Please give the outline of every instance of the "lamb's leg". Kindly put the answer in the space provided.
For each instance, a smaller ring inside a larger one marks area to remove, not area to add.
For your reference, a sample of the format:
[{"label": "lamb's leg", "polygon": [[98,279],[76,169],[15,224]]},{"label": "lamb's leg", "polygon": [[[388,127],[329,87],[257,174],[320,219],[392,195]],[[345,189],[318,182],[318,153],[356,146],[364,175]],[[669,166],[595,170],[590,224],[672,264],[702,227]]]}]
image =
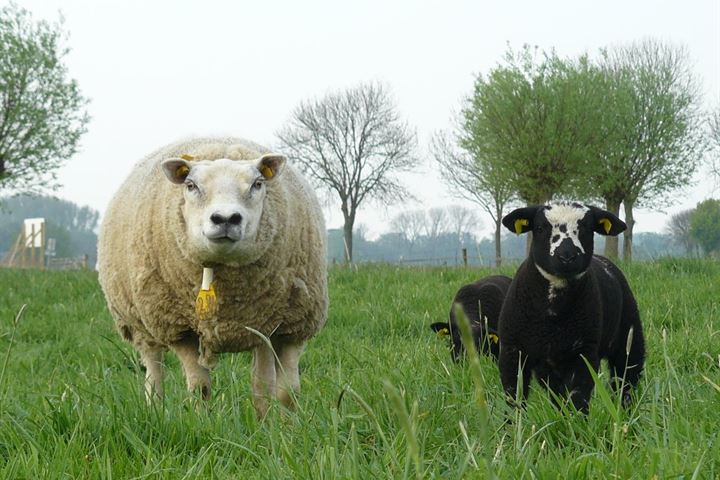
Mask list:
[{"label": "lamb's leg", "polygon": [[190,334],[182,340],[171,345],[172,349],[178,357],[181,362],[186,379],[188,391],[193,392],[200,391],[203,399],[208,400],[211,394],[211,386],[209,370],[198,363],[199,355],[199,340],[196,334]]},{"label": "lamb's leg", "polygon": [[[629,406],[632,402],[631,393],[631,389],[637,385],[644,366],[645,349],[642,329],[638,321],[635,327],[630,330],[622,337],[624,341],[616,347],[616,351],[608,359],[611,373],[613,377],[612,385],[616,392],[622,389],[622,405]],[[633,338],[628,338],[631,334]]]},{"label": "lamb's leg", "polygon": [[253,353],[252,376],[253,402],[258,417],[262,418],[266,415],[269,405],[270,399],[274,397],[276,385],[276,377],[275,356],[272,348],[264,343],[254,349]]},{"label": "lamb's leg", "polygon": [[295,398],[300,391],[299,360],[305,346],[305,341],[298,343],[279,343],[276,348],[278,354],[279,364],[276,361],[277,381],[277,389],[276,394],[279,401],[286,407],[291,408],[295,408]]},{"label": "lamb's leg", "polygon": [[163,394],[163,363],[164,349],[159,347],[147,347],[140,351],[141,359],[146,368],[146,372],[144,386],[145,393],[148,404],[154,398],[162,398]]},{"label": "lamb's leg", "polygon": [[[528,396],[529,384],[531,377],[531,366],[527,364],[527,355],[525,355],[516,347],[512,345],[504,344],[501,339],[499,362],[499,367],[501,380],[508,402],[516,406],[521,406]],[[521,398],[518,398],[518,386],[522,389]]]},{"label": "lamb's leg", "polygon": [[557,374],[553,369],[553,368],[546,364],[542,364],[535,367],[535,371],[538,382],[548,390],[552,401],[555,406],[559,408],[561,405],[561,400],[567,396],[568,392],[563,390],[564,386],[563,380]]},{"label": "lamb's leg", "polygon": [[595,372],[599,372],[600,362],[597,352],[586,350],[572,361],[562,367],[563,373],[563,380],[564,386],[563,390],[569,392],[569,398],[577,410],[583,413],[588,413],[589,409],[589,403],[594,385],[594,381],[585,360]]}]

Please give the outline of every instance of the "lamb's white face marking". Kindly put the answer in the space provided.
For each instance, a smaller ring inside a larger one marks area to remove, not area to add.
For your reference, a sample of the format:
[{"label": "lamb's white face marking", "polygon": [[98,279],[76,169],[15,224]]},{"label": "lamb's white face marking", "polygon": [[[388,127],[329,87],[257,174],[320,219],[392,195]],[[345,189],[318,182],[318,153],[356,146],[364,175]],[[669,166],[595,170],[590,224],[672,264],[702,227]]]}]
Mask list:
[{"label": "lamb's white face marking", "polygon": [[569,238],[583,255],[585,252],[579,238],[579,223],[584,217],[589,210],[586,206],[575,203],[571,204],[561,203],[550,204],[544,213],[547,220],[551,225],[552,229],[550,240],[550,246],[549,253],[552,257],[556,249],[564,239]]}]

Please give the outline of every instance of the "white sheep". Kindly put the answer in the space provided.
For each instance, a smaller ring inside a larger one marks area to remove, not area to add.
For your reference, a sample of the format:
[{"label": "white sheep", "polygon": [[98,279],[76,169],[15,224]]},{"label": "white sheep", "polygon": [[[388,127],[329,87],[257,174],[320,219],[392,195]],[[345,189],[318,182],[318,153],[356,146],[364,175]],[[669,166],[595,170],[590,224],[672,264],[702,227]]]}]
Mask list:
[{"label": "white sheep", "polygon": [[[122,336],[137,348],[146,367],[146,394],[162,396],[163,354],[168,348],[174,351],[182,363],[189,391],[199,390],[204,398],[210,397],[210,370],[218,353],[253,350],[252,380],[254,405],[259,416],[266,414],[269,398],[275,397],[289,407],[300,387],[298,361],[307,340],[319,331],[326,321],[328,307],[325,228],[321,208],[311,187],[282,155],[272,154],[256,144],[233,138],[200,138],[168,145],[138,162],[111,202],[105,214],[101,228],[98,249],[99,279],[112,315]],[[253,329],[271,340],[271,347]]]}]

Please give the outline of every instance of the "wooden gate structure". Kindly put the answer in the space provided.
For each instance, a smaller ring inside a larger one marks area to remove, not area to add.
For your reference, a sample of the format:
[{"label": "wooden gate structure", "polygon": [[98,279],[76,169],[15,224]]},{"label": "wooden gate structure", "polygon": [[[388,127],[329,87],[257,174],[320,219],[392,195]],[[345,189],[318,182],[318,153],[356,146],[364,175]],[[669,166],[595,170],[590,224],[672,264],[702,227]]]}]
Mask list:
[{"label": "wooden gate structure", "polygon": [[45,246],[46,242],[45,233],[45,218],[32,218],[25,220],[13,248],[7,253],[0,263],[3,266],[17,268],[26,268],[45,269]]}]

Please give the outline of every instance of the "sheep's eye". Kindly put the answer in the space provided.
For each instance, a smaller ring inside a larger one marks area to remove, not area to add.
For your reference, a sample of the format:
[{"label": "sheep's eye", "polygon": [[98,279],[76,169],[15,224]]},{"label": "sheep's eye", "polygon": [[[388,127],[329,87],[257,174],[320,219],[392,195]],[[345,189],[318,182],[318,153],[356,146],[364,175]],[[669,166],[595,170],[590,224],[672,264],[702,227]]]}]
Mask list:
[{"label": "sheep's eye", "polygon": [[262,187],[263,183],[262,181],[258,179],[253,183],[252,187],[254,190],[258,190]]},{"label": "sheep's eye", "polygon": [[186,183],[185,183],[187,191],[191,192],[195,192],[197,190],[197,186],[191,181],[186,181]]},{"label": "sheep's eye", "polygon": [[542,233],[543,231],[543,227],[542,225],[538,225],[536,228],[536,233]]}]

